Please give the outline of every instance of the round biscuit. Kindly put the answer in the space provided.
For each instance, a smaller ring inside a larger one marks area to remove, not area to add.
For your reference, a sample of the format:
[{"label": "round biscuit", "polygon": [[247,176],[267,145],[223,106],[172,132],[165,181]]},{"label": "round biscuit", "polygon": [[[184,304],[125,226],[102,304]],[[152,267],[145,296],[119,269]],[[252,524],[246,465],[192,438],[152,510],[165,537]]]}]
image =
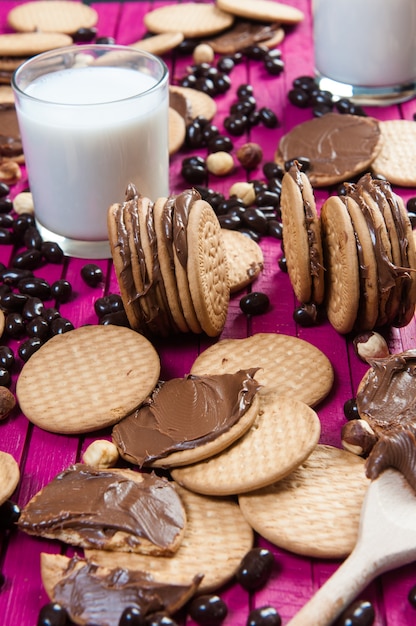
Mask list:
[{"label": "round biscuit", "polygon": [[78,328],[50,339],[24,364],[16,384],[16,395],[22,411],[31,422],[47,431],[69,434],[77,434],[92,431],[112,425],[134,410],[149,394],[154,388],[160,375],[160,359],[155,349],[145,337],[128,328],[109,325],[91,325]]},{"label": "round biscuit", "polygon": [[[203,579],[197,591],[207,593],[216,590],[232,579],[238,568],[242,559],[251,548],[254,540],[254,534],[251,527],[244,518],[237,504],[229,499],[203,496],[184,489],[178,486],[178,492],[183,501],[187,520],[185,532],[181,545],[172,557],[153,557],[135,554],[119,553],[112,555],[103,551],[86,550],[86,557],[100,565],[111,567],[116,562],[117,566],[150,573],[156,581],[177,584],[187,584],[198,574],[203,574]],[[207,537],[211,543],[207,550]]]},{"label": "round biscuit", "polygon": [[130,44],[129,47],[131,47],[146,51],[155,55],[160,56],[167,53],[180,44],[181,44],[184,39],[183,33],[179,32],[169,31],[145,38]]},{"label": "round biscuit", "polygon": [[269,0],[256,0],[256,3],[251,0],[217,0],[216,4],[219,8],[236,16],[266,22],[275,22],[291,24],[295,24],[301,22],[304,18],[303,12],[296,8],[286,4]]},{"label": "round biscuit", "polygon": [[217,217],[211,206],[205,200],[199,200],[193,203],[190,211],[187,229],[187,241],[188,249],[187,272],[190,291],[194,307],[202,330],[209,336],[218,336],[223,329],[227,318],[230,293],[228,274],[228,267],[225,250],[222,241],[222,231]]},{"label": "round biscuit", "polygon": [[260,401],[259,415],[250,429],[233,444],[217,455],[206,460],[186,467],[176,468],[171,471],[172,476],[180,485],[199,493],[218,496],[235,495],[255,490],[279,480],[288,475],[306,459],[317,445],[321,431],[319,418],[313,409],[303,403],[288,396],[281,395],[277,391],[259,395]]},{"label": "round biscuit", "polygon": [[4,503],[14,492],[20,480],[20,473],[19,466],[13,456],[6,452],[0,450],[0,505]]},{"label": "round biscuit", "polygon": [[325,262],[327,276],[326,293],[326,306],[328,318],[333,327],[340,333],[344,334],[350,332],[354,327],[358,312],[360,292],[358,256],[354,232],[351,220],[344,203],[340,197],[332,196],[326,200],[321,210],[321,216]]},{"label": "round biscuit", "polygon": [[7,18],[8,25],[15,30],[19,32],[28,32],[37,31],[72,34],[76,32],[79,28],[90,28],[95,26],[98,20],[98,13],[93,7],[77,2],[69,2],[66,0],[34,0],[13,7],[9,12]]},{"label": "round biscuit", "polygon": [[64,33],[28,32],[22,33],[9,33],[0,35],[0,55],[6,57],[17,57],[19,63],[23,62],[21,57],[30,56],[57,48],[63,47],[71,45],[73,41],[71,37]]},{"label": "round biscuit", "polygon": [[214,99],[210,96],[201,91],[192,88],[172,85],[169,88],[170,93],[178,93],[184,96],[190,105],[191,113],[193,118],[200,116],[200,115],[204,117],[209,121],[213,119],[217,111],[217,105]]},{"label": "round biscuit", "polygon": [[238,231],[234,231],[229,229],[222,229],[222,239],[228,266],[228,276],[230,288],[230,293],[234,293],[244,288],[253,282],[257,278],[264,268],[264,259],[263,252],[259,244],[249,237]]},{"label": "round biscuit", "polygon": [[319,444],[310,456],[291,474],[282,480],[257,491],[239,496],[239,504],[244,516],[254,529],[266,539],[277,546],[300,555],[319,558],[345,558],[353,549],[357,541],[361,508],[369,481],[365,475],[364,462],[362,458],[340,449],[325,445]]},{"label": "round biscuit", "polygon": [[161,33],[173,31],[181,32],[185,38],[194,38],[208,36],[219,32],[226,29],[232,25],[234,21],[234,16],[221,10],[213,4],[201,4],[194,2],[184,2],[182,4],[163,6],[146,13],[143,19],[145,25],[148,30],[153,33]]},{"label": "round biscuit", "polygon": [[263,392],[276,391],[282,392],[282,385],[285,394],[291,395],[311,406],[318,404],[331,390],[334,378],[333,368],[328,358],[317,348],[308,342],[299,338],[287,335],[271,333],[259,333],[243,339],[223,339],[209,347],[198,356],[191,367],[191,374],[201,375],[209,374],[233,373],[241,369],[259,367],[254,377],[263,387]]},{"label": "round biscuit", "polygon": [[371,168],[374,173],[383,176],[392,184],[407,187],[411,187],[416,185],[416,126],[412,120],[391,120],[379,121],[382,140],[382,146],[380,151],[371,164]]},{"label": "round biscuit", "polygon": [[277,24],[261,24],[248,20],[239,19],[234,25],[224,33],[206,41],[216,53],[224,55],[233,54],[253,44],[259,44],[270,49],[275,47],[281,44],[285,36],[285,30]]},{"label": "round biscuit", "polygon": [[308,120],[297,125],[281,137],[275,157],[276,162],[283,164],[287,161],[301,156],[306,157],[310,160],[310,166],[308,170],[308,177],[313,187],[329,186],[352,178],[369,167],[374,160],[380,149],[382,139],[378,120],[374,118],[347,114],[329,113],[325,115]]}]

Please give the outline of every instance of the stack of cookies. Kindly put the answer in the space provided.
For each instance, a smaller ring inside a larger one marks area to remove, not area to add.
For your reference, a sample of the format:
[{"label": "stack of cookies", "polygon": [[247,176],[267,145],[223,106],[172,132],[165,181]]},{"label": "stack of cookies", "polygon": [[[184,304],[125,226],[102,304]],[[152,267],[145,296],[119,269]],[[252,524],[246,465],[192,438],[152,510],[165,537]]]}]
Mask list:
[{"label": "stack of cookies", "polygon": [[324,304],[329,321],[338,332],[343,333],[366,331],[386,325],[403,326],[407,325],[414,313],[416,300],[416,251],[411,224],[402,199],[392,191],[390,184],[386,181],[372,178],[370,174],[363,175],[356,184],[344,183],[344,195],[331,196],[324,202],[318,219],[310,178],[299,171],[299,165],[295,164],[284,176],[281,205],[283,226],[283,242],[287,257],[289,276],[297,298],[303,303]]},{"label": "stack of cookies", "polygon": [[128,184],[125,202],[111,205],[108,212],[108,226],[110,246],[121,294],[129,322],[133,329],[142,333],[164,336],[179,332],[205,333],[209,336],[216,336],[221,333],[227,317],[230,292],[227,261],[220,225],[213,209],[194,189],[187,190],[176,196],[157,199],[155,203],[139,195],[134,185]]}]

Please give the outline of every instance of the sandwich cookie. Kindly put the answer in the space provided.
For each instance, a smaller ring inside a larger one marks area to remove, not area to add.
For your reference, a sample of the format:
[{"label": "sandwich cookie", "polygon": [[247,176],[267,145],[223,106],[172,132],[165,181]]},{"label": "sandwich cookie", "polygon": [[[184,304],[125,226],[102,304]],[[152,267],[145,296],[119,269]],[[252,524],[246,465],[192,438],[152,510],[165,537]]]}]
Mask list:
[{"label": "sandwich cookie", "polygon": [[281,207],[283,230],[283,242],[287,263],[288,272],[295,295],[301,303],[313,303],[317,305],[322,303],[325,291],[324,284],[324,265],[321,235],[321,223],[317,214],[313,190],[308,177],[301,171],[297,162],[284,175],[282,182]]}]

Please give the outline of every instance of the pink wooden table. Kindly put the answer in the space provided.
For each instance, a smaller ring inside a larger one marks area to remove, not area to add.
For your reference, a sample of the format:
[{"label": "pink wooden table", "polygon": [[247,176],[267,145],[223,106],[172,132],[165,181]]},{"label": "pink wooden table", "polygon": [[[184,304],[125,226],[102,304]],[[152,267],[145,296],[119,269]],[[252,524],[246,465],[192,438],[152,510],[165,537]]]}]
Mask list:
[{"label": "pink wooden table", "polygon": [[[332,393],[317,409],[322,425],[321,442],[340,447],[340,429],[344,422],[343,403],[353,395],[366,368],[354,353],[349,339],[338,335],[327,322],[312,328],[301,328],[294,323],[292,314],[296,304],[287,274],[279,270],[280,243],[276,239],[264,238],[261,243],[265,258],[265,268],[254,289],[267,293],[272,304],[267,314],[249,319],[239,310],[240,293],[233,297],[222,338],[239,338],[259,332],[285,333],[303,338],[320,348],[331,359],[335,372],[335,382]],[[288,33],[280,47],[286,70],[279,76],[269,76],[257,60],[237,65],[231,75],[233,86],[228,93],[216,98],[218,110],[214,122],[223,130],[223,120],[236,96],[236,87],[245,82],[254,85],[258,106],[268,106],[277,114],[281,126],[272,130],[259,126],[252,129],[250,139],[261,144],[265,160],[272,160],[280,136],[295,124],[312,116],[311,111],[298,109],[288,102],[287,93],[295,77],[313,72],[310,0],[286,0],[306,13],[304,22]],[[11,453],[20,464],[21,480],[13,499],[22,505],[49,480],[64,468],[80,459],[81,453],[96,436],[68,437],[47,433],[31,425],[17,409],[5,422],[0,423],[0,449]],[[284,625],[337,567],[339,562],[304,559],[269,545],[275,554],[277,566],[267,587],[251,596],[232,583],[220,592],[230,608],[224,626],[244,626],[249,609],[269,604],[278,609]],[[0,591],[0,623],[4,626],[35,626],[39,609],[47,600],[40,578],[39,555],[41,551],[60,551],[59,545],[33,539],[18,531],[0,537],[0,568],[6,579]],[[111,261],[98,261],[106,276],[105,284],[95,288],[87,287],[79,275],[86,260],[66,259],[64,264],[46,266],[34,272],[52,282],[63,276],[73,285],[74,299],[61,307],[61,313],[70,319],[76,327],[86,323],[98,323],[93,307],[95,300],[105,293],[118,292]],[[414,566],[407,566],[377,579],[361,596],[374,602],[377,626],[409,626],[416,623],[416,613],[407,600],[408,591],[416,582]],[[119,44],[129,44],[141,38],[146,33],[141,19],[145,12],[167,2],[111,2],[93,4],[99,14],[99,36],[113,36]],[[206,337],[181,336],[172,339],[154,342],[161,355],[162,378],[185,375],[198,353],[210,344]],[[416,324],[412,321],[406,328],[387,332],[392,352],[415,346]],[[416,111],[416,99],[402,105],[366,111],[380,119],[402,118],[411,119]],[[180,176],[181,159],[192,152],[183,150],[171,159],[170,178],[172,192],[179,192],[190,186]],[[165,58],[170,69],[172,82],[183,76],[191,58],[173,54]],[[231,178],[210,177],[209,186],[226,194],[233,181],[246,179],[245,171],[239,166]],[[7,32],[6,19],[7,11],[20,2],[2,0],[0,10],[0,31]],[[15,251],[8,245],[0,248],[0,260],[7,264]],[[416,189],[396,189],[405,201],[416,193]],[[232,139],[236,149],[249,138],[244,136]],[[321,190],[316,194],[319,207],[328,193]],[[252,178],[262,178],[261,169],[250,174]],[[262,538],[257,537],[259,545],[268,545]],[[17,341],[9,341],[10,345],[17,350]],[[25,187],[23,181],[13,192]]]}]

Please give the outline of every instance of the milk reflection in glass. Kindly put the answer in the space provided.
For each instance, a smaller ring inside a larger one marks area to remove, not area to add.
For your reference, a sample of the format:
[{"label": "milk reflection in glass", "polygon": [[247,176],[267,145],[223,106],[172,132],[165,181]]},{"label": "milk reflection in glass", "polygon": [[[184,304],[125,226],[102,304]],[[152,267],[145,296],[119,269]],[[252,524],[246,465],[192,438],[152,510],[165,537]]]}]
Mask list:
[{"label": "milk reflection in glass", "polygon": [[[95,65],[75,67],[42,74],[24,87],[25,98],[18,98],[18,114],[30,185],[34,200],[36,219],[40,226],[65,238],[90,242],[107,240],[107,209],[113,202],[123,202],[127,184],[133,181],[141,194],[153,200],[168,193],[168,89],[166,81],[162,92],[154,87],[161,81],[156,76],[128,67]],[[94,256],[94,245],[85,248],[85,255],[78,249],[69,253],[85,256]]]},{"label": "milk reflection in glass", "polygon": [[416,0],[313,0],[315,63],[317,71],[328,78],[355,86],[373,87],[398,86],[414,82],[416,78]]}]

